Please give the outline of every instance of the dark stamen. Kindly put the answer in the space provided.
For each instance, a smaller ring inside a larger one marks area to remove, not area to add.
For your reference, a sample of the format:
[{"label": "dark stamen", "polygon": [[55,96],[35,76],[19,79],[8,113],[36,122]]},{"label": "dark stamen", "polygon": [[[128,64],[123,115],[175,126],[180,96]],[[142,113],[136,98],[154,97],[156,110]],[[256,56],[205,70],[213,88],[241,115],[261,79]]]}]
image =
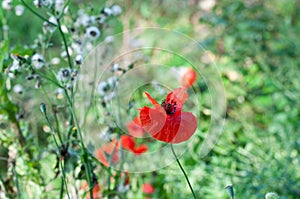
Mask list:
[{"label": "dark stamen", "polygon": [[170,102],[166,102],[165,99],[161,104],[161,105],[164,109],[167,114],[169,115],[173,115],[176,111],[176,101],[175,103],[172,99]]}]

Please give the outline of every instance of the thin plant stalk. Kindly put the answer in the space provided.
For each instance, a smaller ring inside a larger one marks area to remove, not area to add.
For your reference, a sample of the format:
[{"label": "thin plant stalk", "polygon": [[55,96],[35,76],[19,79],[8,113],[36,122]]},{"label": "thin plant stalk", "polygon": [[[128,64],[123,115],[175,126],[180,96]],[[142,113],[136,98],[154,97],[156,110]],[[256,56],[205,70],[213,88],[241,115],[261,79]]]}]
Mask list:
[{"label": "thin plant stalk", "polygon": [[6,41],[8,41],[8,31],[6,27],[7,25],[6,15],[5,17],[2,9],[0,9],[0,17],[2,25],[3,40]]},{"label": "thin plant stalk", "polygon": [[33,9],[23,0],[21,0],[22,4],[31,12],[42,20],[52,25],[53,26],[57,26],[57,24],[51,22],[47,19],[41,15]]},{"label": "thin plant stalk", "polygon": [[[81,131],[76,114],[75,115],[74,107],[73,90],[71,90],[71,98],[65,87],[63,87],[65,94],[66,95],[70,110],[77,130],[80,137],[80,141],[82,152],[87,179],[89,187],[90,197],[91,199],[93,198],[92,189],[93,185],[92,185],[90,173],[91,173],[90,165],[88,159],[88,155],[89,155],[86,150],[86,148],[83,142],[83,139]],[[60,20],[60,18],[57,18],[57,26],[62,37],[64,46],[67,54],[68,62],[70,68],[73,68],[73,63],[72,65],[71,57],[68,50],[68,47],[65,35],[62,30]]]},{"label": "thin plant stalk", "polygon": [[[116,149],[117,145],[117,142],[114,146],[114,148],[113,148],[111,156],[109,158],[109,168],[108,166],[109,172],[107,173],[111,174],[111,166],[110,166],[112,163],[113,157],[115,152],[117,148]],[[111,175],[109,175],[107,181],[108,179],[107,185],[108,183],[107,187],[108,185],[108,191],[110,191],[111,181]],[[118,136],[117,140],[120,140],[120,134],[118,131]]]},{"label": "thin plant stalk", "polygon": [[57,22],[58,26],[57,24],[60,33],[63,40],[64,47],[66,52],[69,66],[72,70],[73,66],[69,52],[67,43],[65,35],[62,30],[61,25],[60,19],[58,18],[57,17]]},{"label": "thin plant stalk", "polygon": [[4,180],[0,174],[0,180],[3,185],[6,197],[10,199],[11,199],[11,197],[8,193],[8,189],[6,184]]},{"label": "thin plant stalk", "polygon": [[[66,178],[63,165],[62,162],[62,157],[59,151],[60,149],[60,148],[57,141],[55,137],[55,134],[54,129],[53,129],[46,112],[44,110],[43,112],[44,116],[51,131],[52,138],[57,148],[57,155],[59,156],[61,175],[62,173],[61,179],[62,177],[62,183],[63,181],[66,187],[66,192],[69,199],[70,199],[70,198],[67,185]],[[63,198],[63,189],[64,191],[63,187],[61,187],[60,198]]]},{"label": "thin plant stalk", "polygon": [[64,181],[65,180],[61,179],[60,192],[60,198],[62,199],[63,198],[64,186]]},{"label": "thin plant stalk", "polygon": [[76,114],[74,110],[73,103],[65,87],[64,89],[65,95],[66,95],[70,110],[73,117],[75,123],[76,129],[78,132],[80,140],[81,149],[83,157],[84,164],[86,173],[86,175],[89,187],[90,198],[93,199],[92,189],[93,187],[91,180],[91,171],[89,162],[88,158],[89,154],[88,155],[87,150],[83,142],[83,138],[79,124]]},{"label": "thin plant stalk", "polygon": [[194,198],[195,199],[196,199],[196,196],[193,189],[188,177],[178,158],[175,152],[172,144],[170,144],[171,150],[181,170],[184,175],[185,178],[191,191]]},{"label": "thin plant stalk", "polygon": [[[63,142],[59,126],[57,115],[57,114],[54,110],[54,118],[56,126],[56,130],[59,140],[61,144],[62,146],[63,144]],[[44,88],[45,87],[41,87],[41,89],[44,94],[44,97],[45,95],[47,100],[50,104],[51,102],[51,101],[47,93]]]}]

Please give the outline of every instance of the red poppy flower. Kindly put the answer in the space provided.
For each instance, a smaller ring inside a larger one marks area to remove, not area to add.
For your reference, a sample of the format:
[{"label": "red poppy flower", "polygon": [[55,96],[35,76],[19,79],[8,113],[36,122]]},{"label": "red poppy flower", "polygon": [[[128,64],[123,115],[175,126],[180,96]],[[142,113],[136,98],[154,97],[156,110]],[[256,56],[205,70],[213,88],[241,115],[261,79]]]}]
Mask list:
[{"label": "red poppy flower", "polygon": [[136,155],[142,154],[148,150],[148,148],[147,146],[142,144],[142,145],[137,146],[133,138],[133,137],[126,135],[122,135],[120,141],[114,140],[113,140],[109,143],[102,146],[100,149],[96,150],[95,155],[98,160],[106,167],[109,167],[109,156],[112,156],[112,163],[117,163],[119,160],[119,154],[120,146],[122,143],[122,147],[125,149],[130,151]]},{"label": "red poppy flower", "polygon": [[[99,184],[98,184],[94,185],[94,186],[92,190],[93,199],[99,199],[103,198],[101,196],[101,188]],[[86,190],[90,187],[88,187],[88,182],[86,181],[84,181],[81,187],[81,189]],[[88,193],[85,198],[88,199],[90,199],[90,194]]]},{"label": "red poppy flower", "polygon": [[141,122],[139,117],[135,117],[134,120],[133,120],[126,124],[127,128],[127,129],[130,135],[132,135],[134,137],[142,137],[144,134],[145,133],[143,127],[141,126]]},{"label": "red poppy flower", "polygon": [[148,148],[147,147],[147,146],[143,144],[138,146],[136,146],[136,144],[134,140],[131,136],[126,135],[122,135],[121,138],[122,146],[123,148],[132,152],[136,155],[142,154],[142,153],[146,152]]},{"label": "red poppy flower", "polygon": [[197,73],[191,68],[187,68],[183,73],[182,79],[181,79],[180,83],[181,87],[186,88],[188,88],[192,86],[195,82],[197,78]]},{"label": "red poppy flower", "polygon": [[149,183],[145,183],[145,185],[144,183],[142,189],[143,193],[147,194],[151,194],[155,192],[155,190],[153,186]]},{"label": "red poppy flower", "polygon": [[188,112],[182,112],[182,107],[188,96],[186,89],[182,88],[177,88],[167,95],[166,99],[160,104],[154,99],[146,92],[145,93],[150,102],[154,105],[154,108],[144,107],[140,109],[140,118],[143,129],[146,131],[154,138],[161,141],[171,143],[179,143],[188,140],[194,133],[197,127],[197,121],[195,117],[192,113]]},{"label": "red poppy flower", "polygon": [[119,156],[118,151],[119,153],[120,144],[117,140],[113,140],[109,143],[104,145],[99,149],[96,151],[95,155],[96,157],[104,166],[109,167],[109,160],[108,156],[111,156],[112,154],[112,162],[115,163],[119,161]]}]

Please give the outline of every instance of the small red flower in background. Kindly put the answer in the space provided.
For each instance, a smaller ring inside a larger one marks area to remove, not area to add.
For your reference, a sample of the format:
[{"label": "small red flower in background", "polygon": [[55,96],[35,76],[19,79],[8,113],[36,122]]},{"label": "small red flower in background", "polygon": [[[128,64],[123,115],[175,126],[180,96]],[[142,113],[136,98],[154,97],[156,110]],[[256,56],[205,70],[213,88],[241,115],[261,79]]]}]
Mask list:
[{"label": "small red flower in background", "polygon": [[121,138],[122,147],[127,150],[131,151],[132,152],[136,155],[142,154],[142,153],[146,152],[148,148],[147,146],[143,144],[138,146],[136,146],[136,144],[133,138],[133,137],[126,135],[122,135]]},{"label": "small red flower in background", "polygon": [[104,166],[109,167],[109,161],[108,156],[113,156],[112,158],[112,162],[115,163],[119,161],[119,156],[118,152],[119,152],[120,145],[119,141],[115,140],[113,140],[109,143],[104,145],[94,153],[96,157]]},{"label": "small red flower in background", "polygon": [[132,135],[134,137],[142,137],[145,133],[143,127],[141,126],[141,122],[139,117],[135,117],[134,120],[133,120],[128,123],[127,124],[127,129],[130,135]]},{"label": "small red flower in background", "polygon": [[133,137],[126,135],[122,135],[119,141],[115,140],[113,140],[109,143],[102,146],[100,149],[96,150],[95,155],[98,160],[106,167],[110,167],[109,160],[108,156],[113,156],[112,159],[112,163],[117,163],[119,160],[119,152],[121,147],[129,151],[130,151],[136,155],[142,154],[148,150],[148,147],[144,144],[137,146]]},{"label": "small red flower in background", "polygon": [[144,183],[142,189],[143,193],[146,194],[151,194],[155,192],[155,190],[153,186],[149,183]]},{"label": "small red flower in background", "polygon": [[180,83],[181,87],[186,88],[188,88],[192,86],[195,82],[197,78],[197,73],[191,68],[186,68],[183,73]]},{"label": "small red flower in background", "polygon": [[[99,184],[97,184],[95,185],[94,186],[92,191],[93,199],[99,199],[103,198],[101,196],[101,188]],[[81,187],[82,189],[87,191],[89,187],[88,188],[88,184],[87,181],[84,181]],[[89,193],[88,193],[85,198],[86,199],[90,199],[90,197]]]},{"label": "small red flower in background", "polygon": [[142,126],[146,132],[147,131],[154,138],[161,141],[171,143],[179,143],[188,140],[194,133],[197,128],[197,122],[196,118],[192,113],[188,112],[182,112],[182,107],[188,96],[186,89],[182,88],[177,88],[168,94],[166,98],[161,105],[146,92],[145,93],[150,102],[154,105],[154,108],[144,107],[140,109],[140,118]]}]

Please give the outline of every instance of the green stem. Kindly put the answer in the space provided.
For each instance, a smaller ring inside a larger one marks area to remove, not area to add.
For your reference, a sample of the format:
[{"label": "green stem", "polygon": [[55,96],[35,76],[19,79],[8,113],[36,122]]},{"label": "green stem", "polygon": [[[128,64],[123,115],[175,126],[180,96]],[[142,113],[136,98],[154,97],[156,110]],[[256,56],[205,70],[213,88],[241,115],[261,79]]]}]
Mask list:
[{"label": "green stem", "polygon": [[5,182],[4,181],[4,180],[0,174],[0,180],[4,188],[5,194],[7,198],[11,199],[11,197],[8,193],[8,189]]},{"label": "green stem", "polygon": [[55,79],[56,77],[55,73],[52,70],[50,73],[46,73],[36,70],[34,72],[39,75],[40,75],[40,77],[46,80],[47,80],[55,85],[59,88],[63,88],[63,86]]},{"label": "green stem", "polygon": [[59,14],[58,19],[61,19],[63,15],[66,8],[70,2],[72,0],[68,0],[66,4],[64,6],[61,13]]},{"label": "green stem", "polygon": [[75,123],[76,128],[80,138],[80,143],[83,157],[86,174],[87,179],[89,187],[90,198],[93,199],[92,189],[93,187],[91,180],[91,171],[89,162],[88,157],[89,154],[87,153],[86,148],[83,142],[83,138],[79,124],[76,114],[74,110],[73,103],[65,87],[64,89],[65,94],[67,98],[67,99],[73,119]]},{"label": "green stem", "polygon": [[194,199],[196,199],[196,196],[190,182],[188,177],[178,158],[175,152],[172,144],[170,144],[172,152],[180,168],[184,175],[186,180],[193,195]]},{"label": "green stem", "polygon": [[3,36],[3,40],[6,41],[8,41],[8,37],[7,24],[6,16],[4,16],[3,11],[4,10],[0,9],[0,17],[2,25]]},{"label": "green stem", "polygon": [[[78,189],[76,185],[76,181],[72,181],[74,182],[73,186],[75,190],[75,198],[79,198],[79,193]],[[72,175],[75,180],[76,176],[75,178],[76,175],[75,172],[73,169]]]},{"label": "green stem", "polygon": [[61,144],[62,145],[63,145],[63,141],[61,135],[59,127],[59,121],[58,123],[57,113],[54,113],[54,118],[56,125],[56,129],[59,140]]},{"label": "green stem", "polygon": [[63,197],[64,187],[64,181],[65,180],[61,179],[60,193],[60,199],[64,198]]},{"label": "green stem", "polygon": [[[86,174],[89,187],[90,198],[93,199],[92,189],[93,187],[91,180],[91,170],[88,158],[89,154],[87,153],[86,148],[83,142],[83,139],[80,127],[78,121],[77,117],[74,110],[74,100],[73,89],[71,89],[71,98],[66,89],[67,88],[63,88],[65,93],[74,122],[77,130],[80,137],[80,142],[83,158]],[[74,68],[73,67],[70,55],[68,49],[68,47],[65,35],[63,32],[61,27],[60,18],[57,18],[58,28],[63,40],[63,43],[67,54],[68,62],[70,68]]]},{"label": "green stem", "polygon": [[[56,130],[59,140],[62,146],[63,144],[63,142],[59,126],[59,122],[57,117],[57,113],[56,111],[52,111],[54,112],[53,116],[54,115],[55,124],[56,128]],[[41,87],[43,93],[46,98],[46,101],[47,99],[48,103],[51,103],[51,99],[49,98],[48,94],[45,90],[44,87]]]},{"label": "green stem", "polygon": [[68,63],[71,69],[73,68],[72,62],[71,59],[69,52],[67,43],[65,35],[62,30],[60,20],[61,19],[57,18],[58,28],[63,40],[64,47],[66,51],[67,55]]},{"label": "green stem", "polygon": [[23,0],[21,0],[22,3],[29,11],[30,9],[30,13],[31,12],[42,20],[54,26],[57,26],[57,24],[51,22],[47,19],[41,15],[33,9]]},{"label": "green stem", "polygon": [[[59,151],[60,151],[60,148],[57,141],[55,137],[55,134],[54,129],[53,129],[46,112],[43,112],[45,118],[49,127],[51,130],[51,132],[52,138],[57,148],[57,154],[60,160],[59,159],[60,163],[60,170],[62,174],[61,178],[64,183],[66,187],[66,192],[69,199],[70,199],[70,198],[67,185],[66,178],[63,165],[62,162],[62,157]],[[61,198],[60,196],[61,199],[63,198],[63,196],[62,192],[60,193]],[[61,188],[61,191],[62,191],[63,191],[63,188]]]},{"label": "green stem", "polygon": [[[92,87],[89,100],[90,101],[89,104],[93,104],[94,97],[95,93],[95,83],[94,84],[93,82]],[[90,110],[93,106],[88,106],[85,113],[83,121],[83,127],[86,123],[87,117]],[[92,81],[94,82],[96,82],[96,78],[98,74],[98,67],[95,67],[94,70],[94,75]],[[96,60],[95,63],[98,63],[98,48],[96,48],[96,52],[94,58]]]},{"label": "green stem", "polygon": [[68,104],[69,104],[71,113],[73,117],[73,119],[75,123],[76,129],[78,132],[80,139],[80,144],[85,148],[83,141],[83,137],[81,131],[77,117],[75,113],[72,101],[70,97],[66,88],[62,88],[64,89],[64,92],[67,98]]}]

